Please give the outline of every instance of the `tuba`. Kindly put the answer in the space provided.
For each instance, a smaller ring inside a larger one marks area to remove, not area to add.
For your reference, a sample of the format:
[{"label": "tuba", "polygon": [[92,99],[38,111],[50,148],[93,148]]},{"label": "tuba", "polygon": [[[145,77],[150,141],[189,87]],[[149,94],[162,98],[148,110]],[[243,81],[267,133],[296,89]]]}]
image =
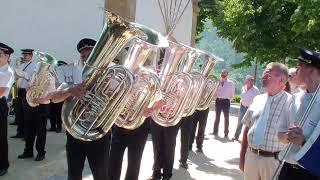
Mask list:
[{"label": "tuba", "polygon": [[[158,76],[154,70],[143,66],[147,59],[152,62],[155,62],[155,58],[158,50],[158,46],[150,44],[146,42],[136,39],[133,44],[129,50],[128,54],[135,53],[141,55],[134,58],[133,57],[133,61],[125,60],[124,66],[130,70],[135,76],[132,90],[127,98],[129,99],[123,110],[120,114],[115,123],[118,126],[123,128],[132,130],[137,128],[141,126],[144,122],[145,118],[143,114],[143,110],[147,107],[151,105],[155,98],[157,92],[160,87],[160,81]],[[145,53],[138,53],[138,51],[143,51],[144,49]]]},{"label": "tuba", "polygon": [[204,87],[202,91],[197,104],[198,104],[196,109],[199,110],[204,110],[208,108],[213,101],[216,96],[216,93],[219,83],[217,79],[210,75],[209,74],[217,62],[222,61],[224,61],[222,59],[214,55],[207,53],[205,56],[206,61],[202,68],[201,72],[202,74],[205,78]]},{"label": "tuba", "polygon": [[[161,108],[153,112],[151,116],[154,121],[158,124],[165,127],[173,126],[179,123],[180,120],[183,116],[185,105],[190,94],[193,81],[192,77],[189,74],[179,70],[179,65],[183,64],[189,56],[190,49],[180,44],[169,41],[169,47],[166,48],[162,67],[160,73],[161,90],[160,95],[162,100],[164,104]],[[193,63],[188,63],[189,66]],[[185,67],[187,69],[190,67]]]},{"label": "tuba", "polygon": [[38,61],[38,68],[34,75],[33,76],[31,81],[31,85],[29,90],[27,90],[26,97],[26,99],[29,105],[33,107],[37,106],[40,104],[33,103],[33,99],[44,97],[48,95],[50,91],[50,87],[51,89],[54,84],[50,84],[57,78],[55,71],[54,72],[54,67],[57,63],[57,59],[50,55],[51,54],[40,52],[35,52],[35,56],[37,57]]},{"label": "tuba", "polygon": [[133,41],[141,43],[139,47],[134,47],[128,57],[129,62],[134,62],[139,65],[144,61],[148,54],[151,46],[147,45],[142,45],[143,43],[136,39],[143,39],[150,43],[159,44],[164,42],[156,32],[144,26],[134,23],[127,22],[121,17],[110,12],[106,12],[107,19],[105,23],[103,31],[96,45],[90,55],[85,65],[82,73],[86,77],[85,82],[87,91],[84,98],[80,100],[74,97],[69,97],[64,104],[62,114],[62,119],[68,132],[75,138],[86,141],[90,141],[98,139],[104,136],[110,129],[124,109],[129,100],[128,97],[132,91],[135,78],[134,74],[130,72],[130,68],[135,70],[135,66],[127,66],[129,69],[123,66],[116,65],[108,67],[110,63],[129,42]]}]

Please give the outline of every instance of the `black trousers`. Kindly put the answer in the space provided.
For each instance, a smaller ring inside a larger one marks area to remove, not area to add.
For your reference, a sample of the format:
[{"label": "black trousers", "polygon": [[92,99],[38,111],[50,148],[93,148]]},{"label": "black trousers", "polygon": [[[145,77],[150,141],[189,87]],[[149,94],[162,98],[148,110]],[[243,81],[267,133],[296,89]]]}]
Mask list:
[{"label": "black trousers", "polygon": [[300,180],[304,179],[309,180],[319,180],[320,178],[315,176],[305,169],[301,167],[295,166],[294,166],[291,164],[285,162],[283,167],[282,168],[279,176],[279,180]]},{"label": "black trousers", "polygon": [[51,128],[54,129],[61,129],[62,127],[61,113],[63,104],[65,102],[62,102],[58,103],[50,103],[50,120]]},{"label": "black trousers", "polygon": [[36,142],[36,149],[38,153],[38,154],[43,155],[46,153],[45,149],[47,130],[46,130],[49,105],[45,104],[40,104],[39,106],[33,107],[30,106],[26,104],[24,106],[26,109],[28,115],[25,119],[25,153],[32,154],[33,154],[33,148],[35,140]]},{"label": "black trousers", "polygon": [[[200,149],[203,147],[203,143],[204,139],[206,124],[207,124],[207,120],[209,112],[209,108],[205,109],[207,110],[196,110],[196,111],[193,115],[193,124],[191,132],[189,145],[189,149],[192,149],[192,147],[195,137],[196,129],[197,131],[197,135],[196,140],[197,148]],[[198,131],[197,129],[198,126]]]},{"label": "black trousers", "polygon": [[26,96],[26,91],[27,90],[19,88],[21,89],[18,89],[18,95],[16,104],[15,109],[15,122],[17,122],[17,135],[22,136],[24,136],[25,124],[25,119],[27,115],[27,109],[25,107],[26,103],[27,105]]},{"label": "black trousers", "polygon": [[181,139],[180,158],[180,162],[187,162],[188,157],[189,153],[190,140],[191,132],[193,124],[193,115],[189,115],[191,116],[183,117],[180,122],[181,128],[180,126],[181,132],[180,130]]},{"label": "black trousers", "polygon": [[[156,178],[161,178],[162,175],[165,178],[169,178],[172,176],[172,172],[174,161],[175,149],[176,143],[176,139],[180,124],[174,125],[176,126],[167,127],[163,127],[159,125],[153,121],[151,121],[150,124],[153,146],[154,156],[153,173],[153,177]],[[163,171],[161,174],[161,170]]]},{"label": "black trousers", "polygon": [[129,130],[116,126],[113,127],[112,132],[112,140],[110,153],[109,168],[109,180],[120,180],[123,158],[124,152],[127,147],[128,149],[128,165],[125,180],[138,180],[139,173],[140,169],[140,166],[144,148],[147,140],[149,127],[150,123],[148,117],[143,124],[138,128],[134,130]]},{"label": "black trousers", "polygon": [[82,180],[82,172],[84,167],[85,159],[87,158],[91,170],[93,175],[94,180],[108,180],[108,163],[109,159],[110,141],[110,132],[103,137],[97,140],[93,141],[82,141],[77,139],[73,137],[68,133],[67,134],[66,153],[67,157],[68,171],[68,180]]},{"label": "black trousers", "polygon": [[7,118],[8,112],[8,108],[6,99],[3,97],[1,98],[0,99],[0,170],[5,170],[9,168],[8,153],[8,141],[7,137],[8,127],[8,122]]},{"label": "black trousers", "polygon": [[213,133],[216,134],[218,134],[219,125],[220,121],[220,117],[222,111],[224,114],[225,121],[224,122],[224,132],[225,136],[228,136],[229,130],[229,116],[230,104],[230,100],[228,99],[221,99],[217,98],[216,101],[215,107],[216,113],[216,118],[214,124],[214,129]]}]

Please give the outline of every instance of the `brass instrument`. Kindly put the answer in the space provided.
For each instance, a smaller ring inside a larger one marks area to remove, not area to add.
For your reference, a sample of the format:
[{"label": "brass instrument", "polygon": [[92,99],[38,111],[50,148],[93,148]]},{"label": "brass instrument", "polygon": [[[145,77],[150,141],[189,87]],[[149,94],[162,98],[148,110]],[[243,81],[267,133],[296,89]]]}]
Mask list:
[{"label": "brass instrument", "polygon": [[40,105],[32,102],[34,99],[43,97],[47,96],[49,92],[51,87],[51,83],[54,82],[55,78],[56,78],[53,66],[57,64],[57,59],[50,55],[51,54],[40,52],[36,52],[34,53],[38,60],[38,68],[31,80],[31,85],[29,89],[27,90],[26,95],[26,99],[29,105],[33,107]]},{"label": "brass instrument", "polygon": [[203,110],[207,109],[214,100],[216,96],[216,93],[219,83],[217,79],[210,75],[209,74],[217,62],[222,61],[224,61],[222,59],[214,55],[207,53],[206,54],[206,62],[202,67],[201,74],[206,78],[204,86],[198,101],[197,110]]},{"label": "brass instrument", "polygon": [[[137,38],[146,40],[147,42],[157,44],[166,43],[158,35],[155,31],[151,30],[145,26],[134,23],[129,23],[119,16],[110,12],[106,12],[106,20],[103,31],[96,45],[91,53],[83,70],[83,74],[86,75],[85,83],[87,91],[84,99],[79,100],[74,97],[71,97],[66,100],[63,107],[62,116],[62,121],[64,122],[66,129],[73,137],[86,141],[90,141],[98,139],[104,136],[109,130],[115,122],[129,100],[128,96],[130,95],[135,79],[133,74],[126,67],[117,65],[107,68],[109,64],[123,48],[127,44],[133,39]],[[128,59],[135,58],[135,54],[130,53]],[[144,49],[141,54],[148,53]],[[141,62],[144,61],[142,57]]]},{"label": "brass instrument", "polygon": [[[192,77],[187,73],[179,71],[179,65],[189,56],[190,49],[185,46],[169,41],[169,47],[165,48],[165,53],[163,63],[160,74],[161,84],[161,91],[160,95],[164,104],[161,108],[157,110],[152,113],[152,119],[158,124],[165,127],[173,126],[177,124],[183,116],[185,105],[190,94],[193,81]],[[187,69],[190,67],[184,67]],[[191,63],[187,65],[190,66]]]},{"label": "brass instrument", "polygon": [[[129,100],[120,114],[115,123],[118,126],[127,129],[135,129],[141,126],[146,118],[143,115],[143,110],[150,105],[153,101],[160,86],[160,81],[158,75],[152,69],[143,67],[143,65],[149,56],[150,60],[151,55],[157,53],[157,46],[149,43],[136,39],[129,50],[128,54],[134,53],[137,55],[130,60],[125,60],[124,66],[130,70],[135,76],[132,90],[128,96]],[[138,51],[145,51],[141,53]]]}]

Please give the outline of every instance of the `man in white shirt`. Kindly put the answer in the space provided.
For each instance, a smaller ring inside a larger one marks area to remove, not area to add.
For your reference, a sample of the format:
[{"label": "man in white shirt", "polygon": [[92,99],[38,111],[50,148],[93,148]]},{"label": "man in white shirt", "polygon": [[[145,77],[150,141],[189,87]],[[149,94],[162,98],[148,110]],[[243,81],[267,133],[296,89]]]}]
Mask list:
[{"label": "man in white shirt", "polygon": [[[70,133],[66,132],[67,137],[66,150],[68,169],[68,180],[82,180],[82,173],[86,157],[88,160],[88,162],[95,180],[104,180],[108,179],[108,167],[110,144],[110,140],[111,134],[109,131],[106,135],[99,139],[91,141],[84,141],[74,138]],[[67,98],[71,96],[82,98],[84,97],[86,91],[85,86],[82,82],[82,76],[83,76],[81,71],[84,63],[88,58],[95,45],[96,41],[92,39],[85,38],[80,40],[77,46],[77,49],[80,54],[81,59],[80,62],[79,67],[75,66],[73,70],[72,77],[68,78],[68,82],[63,82],[59,87],[57,92],[53,94],[52,101],[56,103],[64,101]]]},{"label": "man in white shirt", "polygon": [[23,61],[20,65],[18,69],[15,69],[15,74],[18,79],[16,83],[18,84],[18,94],[16,106],[15,108],[16,112],[15,116],[16,120],[14,121],[18,123],[17,130],[17,134],[13,136],[10,137],[12,138],[24,138],[25,134],[24,129],[25,131],[25,118],[28,116],[27,111],[28,107],[29,107],[26,100],[26,89],[29,81],[31,80],[32,76],[36,70],[37,67],[35,62],[32,60],[33,56],[33,49],[21,49],[22,53]]},{"label": "man in white shirt", "polygon": [[14,81],[14,75],[13,70],[9,67],[8,62],[10,55],[15,51],[10,47],[5,44],[1,43],[0,44],[0,176],[2,176],[6,174],[9,167],[8,154],[8,141],[7,139],[8,123],[7,117],[8,113],[8,108],[6,98],[7,100],[10,90],[10,89]]},{"label": "man in white shirt", "polygon": [[279,142],[277,135],[278,129],[280,122],[285,115],[285,107],[289,104],[291,96],[290,94],[284,91],[288,78],[288,69],[284,64],[278,63],[269,63],[263,73],[262,78],[262,84],[265,89],[266,93],[257,96],[253,99],[253,103],[249,107],[243,119],[245,126],[243,133],[243,137],[241,145],[239,169],[244,172],[244,180],[271,180],[276,168],[279,164],[277,157],[278,153],[283,149],[284,145]]},{"label": "man in white shirt", "polygon": [[[316,180],[320,178],[315,175],[314,170],[319,174],[319,154],[311,154],[304,158],[309,159],[308,163],[313,165],[313,170],[303,164],[301,166],[298,161],[299,159],[297,155],[301,149],[310,146],[310,150],[313,146],[316,152],[319,146],[316,142],[319,137],[314,136],[313,133],[318,131],[317,126],[319,127],[320,113],[319,109],[320,103],[319,98],[319,94],[316,95],[314,103],[311,108],[306,117],[305,122],[301,128],[297,126],[300,122],[316,90],[320,84],[320,53],[304,49],[300,49],[299,63],[297,66],[297,74],[296,76],[298,85],[302,85],[307,88],[305,91],[301,91],[293,95],[293,98],[287,109],[285,118],[280,123],[278,135],[280,141],[285,144],[293,143],[293,145],[287,156],[285,158],[285,162],[282,168],[279,176],[279,180],[288,180],[286,179],[295,180],[305,179],[312,180]],[[283,151],[279,155],[280,159],[283,159]]]},{"label": "man in white shirt", "polygon": [[227,69],[223,69],[221,72],[221,76],[220,83],[217,90],[217,95],[216,102],[215,106],[216,116],[214,124],[213,135],[218,135],[218,131],[219,127],[220,119],[221,112],[223,112],[225,121],[224,122],[224,137],[226,138],[228,137],[229,129],[229,117],[230,103],[235,93],[235,86],[233,82],[229,79],[228,78],[228,73]]},{"label": "man in white shirt", "polygon": [[232,139],[232,140],[236,140],[238,141],[239,136],[241,132],[243,124],[242,119],[248,108],[252,103],[255,96],[256,96],[261,93],[260,92],[259,89],[255,86],[254,85],[254,79],[251,75],[247,75],[245,81],[245,86],[242,87],[241,95],[240,96],[241,98],[240,103],[240,107],[238,117],[238,122],[236,131],[234,136]]}]

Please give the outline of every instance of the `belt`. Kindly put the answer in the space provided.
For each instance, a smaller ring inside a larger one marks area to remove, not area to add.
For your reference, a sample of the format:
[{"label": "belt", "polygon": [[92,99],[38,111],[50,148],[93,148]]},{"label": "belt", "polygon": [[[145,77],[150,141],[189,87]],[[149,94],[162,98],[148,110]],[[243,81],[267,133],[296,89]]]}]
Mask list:
[{"label": "belt", "polygon": [[245,106],[241,104],[241,106],[245,107],[243,108],[248,108],[250,106]]},{"label": "belt", "polygon": [[259,156],[270,157],[274,157],[276,158],[279,153],[280,152],[270,152],[257,149],[256,149],[249,147],[250,151],[258,155]]},{"label": "belt", "polygon": [[228,100],[230,99],[224,98],[216,98],[216,100]]}]

